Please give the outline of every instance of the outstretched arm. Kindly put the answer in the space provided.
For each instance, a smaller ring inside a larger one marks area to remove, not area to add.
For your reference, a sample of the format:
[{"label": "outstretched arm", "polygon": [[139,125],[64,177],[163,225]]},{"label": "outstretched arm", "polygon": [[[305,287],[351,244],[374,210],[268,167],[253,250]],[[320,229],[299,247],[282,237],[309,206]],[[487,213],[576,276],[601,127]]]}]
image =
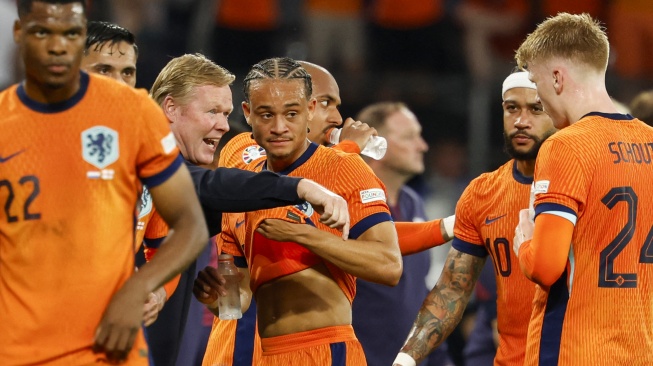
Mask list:
[{"label": "outstretched arm", "polygon": [[395,222],[399,244],[402,256],[414,254],[443,244],[453,239],[453,229],[455,218],[454,214],[446,218],[433,220],[425,222]]},{"label": "outstretched arm", "polygon": [[[475,285],[486,259],[463,253],[453,248],[449,252],[443,271],[438,281],[426,298],[418,314],[405,344],[402,348],[399,355],[395,361],[394,365],[401,366],[415,365],[423,360],[449,336],[461,319]],[[410,362],[411,357],[415,363]]]}]

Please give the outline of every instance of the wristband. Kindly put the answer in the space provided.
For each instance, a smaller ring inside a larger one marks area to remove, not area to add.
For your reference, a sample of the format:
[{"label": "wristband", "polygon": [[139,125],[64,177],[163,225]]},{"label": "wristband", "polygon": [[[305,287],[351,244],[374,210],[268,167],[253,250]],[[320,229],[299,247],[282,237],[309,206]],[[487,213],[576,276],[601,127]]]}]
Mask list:
[{"label": "wristband", "polygon": [[452,215],[443,219],[442,219],[446,235],[449,237],[447,238],[453,239],[454,235],[454,233],[455,215]]},{"label": "wristband", "polygon": [[411,356],[406,353],[400,352],[397,356],[393,363],[393,364],[397,364],[403,366],[416,366],[416,362]]}]

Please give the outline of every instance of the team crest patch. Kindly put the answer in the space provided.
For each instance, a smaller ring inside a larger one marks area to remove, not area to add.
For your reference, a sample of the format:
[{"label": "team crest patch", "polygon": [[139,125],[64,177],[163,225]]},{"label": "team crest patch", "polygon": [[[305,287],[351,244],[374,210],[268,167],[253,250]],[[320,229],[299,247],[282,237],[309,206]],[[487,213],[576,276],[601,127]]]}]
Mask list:
[{"label": "team crest patch", "polygon": [[104,126],[96,126],[81,132],[82,150],[83,159],[100,170],[117,161],[119,154],[118,132]]},{"label": "team crest patch", "polygon": [[543,181],[538,181],[534,183],[534,191],[533,189],[534,194],[539,194],[548,192],[550,181],[546,180],[541,180]]},{"label": "team crest patch", "polygon": [[153,207],[151,195],[150,195],[149,191],[146,186],[143,186],[143,191],[140,198],[139,210],[139,214],[138,219],[142,218],[151,212]]},{"label": "team crest patch", "polygon": [[363,203],[367,203],[377,201],[384,201],[386,200],[385,193],[383,189],[375,188],[371,189],[360,191],[360,196],[362,204]]},{"label": "team crest patch", "polygon": [[263,156],[267,156],[266,155],[265,149],[260,146],[256,145],[252,145],[245,148],[242,154],[243,163],[248,164],[257,159]]}]

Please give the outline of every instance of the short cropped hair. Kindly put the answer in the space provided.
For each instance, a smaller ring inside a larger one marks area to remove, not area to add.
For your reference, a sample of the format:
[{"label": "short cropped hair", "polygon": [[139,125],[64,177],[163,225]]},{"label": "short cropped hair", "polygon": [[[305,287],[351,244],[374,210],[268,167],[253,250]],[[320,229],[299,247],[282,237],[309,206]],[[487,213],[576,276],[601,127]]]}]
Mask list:
[{"label": "short cropped hair", "polygon": [[195,87],[209,85],[220,87],[232,84],[235,79],[234,75],[226,69],[210,60],[200,53],[188,54],[172,59],[160,72],[150,90],[150,95],[160,106],[168,94],[183,104],[187,103]]},{"label": "short cropped hair", "polygon": [[653,126],[653,90],[648,90],[640,93],[631,101],[630,106],[630,110],[632,115],[642,121],[651,126]]},{"label": "short cropped hair", "polygon": [[605,29],[602,25],[588,14],[580,14],[559,13],[558,15],[550,17],[540,24],[533,33],[529,34],[516,53],[515,58],[520,68],[527,69],[528,63],[536,60],[545,61],[555,57],[559,57],[579,62],[604,73],[607,68],[609,53],[609,44]]},{"label": "short cropped hair", "polygon": [[407,106],[402,102],[379,102],[369,105],[361,110],[356,117],[356,120],[363,122],[378,130],[385,127],[386,119],[391,115],[402,110],[409,110]]},{"label": "short cropped hair", "polygon": [[101,21],[89,21],[87,27],[87,35],[83,54],[88,55],[90,48],[93,47],[93,51],[99,51],[106,43],[110,46],[121,42],[125,42],[134,47],[135,55],[138,56],[138,48],[135,42],[135,35],[125,28],[113,23]]},{"label": "short cropped hair", "polygon": [[251,81],[265,79],[287,79],[285,80],[298,79],[303,80],[305,89],[305,97],[310,100],[312,93],[312,80],[310,74],[296,61],[287,57],[281,58],[272,58],[264,60],[254,65],[245,77],[243,89],[246,103],[249,103],[249,92]]},{"label": "short cropped hair", "polygon": [[60,4],[81,3],[85,12],[86,14],[86,0],[17,0],[17,9],[19,18],[23,18],[23,17],[31,12],[32,8],[32,4],[35,2],[41,2],[49,4]]}]

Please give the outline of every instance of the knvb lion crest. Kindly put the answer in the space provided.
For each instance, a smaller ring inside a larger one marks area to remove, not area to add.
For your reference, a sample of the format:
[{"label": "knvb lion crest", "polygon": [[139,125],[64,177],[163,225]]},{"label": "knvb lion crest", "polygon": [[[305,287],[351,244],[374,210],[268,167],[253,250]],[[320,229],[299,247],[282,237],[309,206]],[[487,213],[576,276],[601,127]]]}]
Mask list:
[{"label": "knvb lion crest", "polygon": [[96,126],[86,130],[81,133],[83,159],[99,169],[103,169],[118,160],[119,154],[118,133],[110,128],[103,126]]}]

